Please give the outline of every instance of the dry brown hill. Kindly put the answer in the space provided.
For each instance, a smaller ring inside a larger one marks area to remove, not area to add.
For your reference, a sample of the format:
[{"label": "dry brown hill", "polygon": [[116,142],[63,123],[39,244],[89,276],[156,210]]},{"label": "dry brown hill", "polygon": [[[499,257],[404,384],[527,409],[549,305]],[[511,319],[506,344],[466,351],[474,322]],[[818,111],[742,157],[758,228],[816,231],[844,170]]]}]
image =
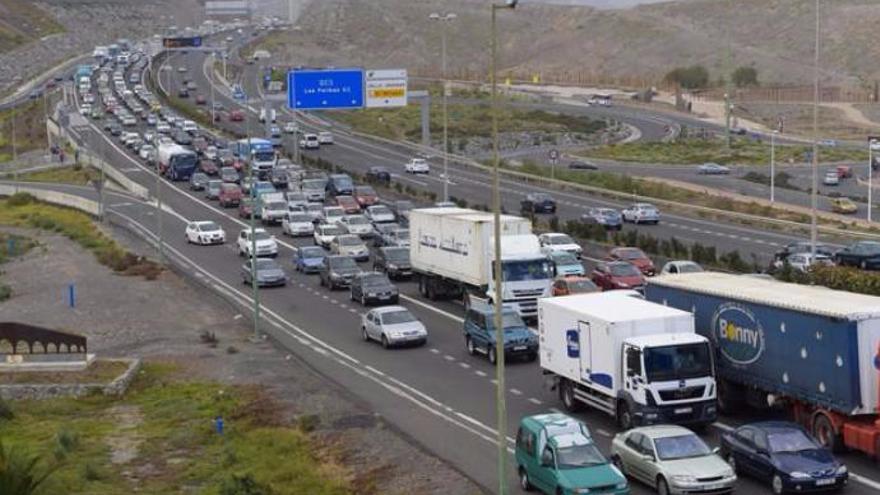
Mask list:
[{"label": "dry brown hill", "polygon": [[[523,3],[514,11],[499,12],[503,48],[502,68],[549,73],[570,72],[658,80],[674,66],[704,64],[716,80],[725,70],[729,34],[733,65],[755,65],[763,82],[805,83],[811,78],[814,23],[813,0],[681,0],[621,10],[601,10],[584,7]],[[460,16],[450,27],[449,58],[451,70],[487,71],[489,18],[488,0],[447,0],[441,3],[423,0],[321,0],[310,3],[299,20],[300,30],[281,34],[270,43],[275,52],[284,52],[291,63],[317,65],[403,66],[412,69],[439,68],[439,25],[428,21],[428,15],[440,6]],[[880,2],[873,0],[836,0],[823,3],[822,53],[823,77],[826,81],[855,83],[880,77],[880,45],[874,41],[880,20]]]},{"label": "dry brown hill", "polygon": [[37,6],[33,2],[25,0],[0,0],[0,52],[5,52],[23,44],[60,31],[63,29],[48,12]]}]

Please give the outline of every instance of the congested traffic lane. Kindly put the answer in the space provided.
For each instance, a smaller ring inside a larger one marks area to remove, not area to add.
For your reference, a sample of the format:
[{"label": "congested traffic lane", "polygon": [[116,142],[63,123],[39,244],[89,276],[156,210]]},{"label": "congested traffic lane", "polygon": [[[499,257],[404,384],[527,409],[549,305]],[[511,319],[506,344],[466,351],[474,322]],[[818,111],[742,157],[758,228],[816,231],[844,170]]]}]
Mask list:
[{"label": "congested traffic lane", "polygon": [[[391,399],[359,382],[354,384],[353,390],[364,391],[365,399],[393,423],[466,471],[485,485],[492,486],[493,449],[491,445],[494,410],[492,376],[495,370],[483,359],[468,356],[464,349],[459,315],[411,298],[404,302],[428,327],[431,334],[426,348],[391,351],[360,341],[358,319],[361,308],[348,302],[346,292],[331,293],[318,287],[314,276],[293,275],[289,288],[260,290],[265,308],[316,334],[334,348],[356,358],[363,366],[359,371],[398,388]],[[236,256],[234,247],[202,247],[187,245],[182,236],[185,220],[212,220],[221,224],[231,239],[244,224],[232,210],[223,210],[184,189],[186,185],[163,182],[163,202],[177,213],[164,215],[164,236],[172,249],[180,253],[219,283],[215,289],[237,294],[236,298],[246,303],[250,289],[241,287],[240,267],[244,260]],[[524,415],[545,411],[556,403],[555,394],[545,389],[537,365],[526,363],[512,363],[508,369],[509,433],[512,437],[516,420]],[[113,161],[128,176],[148,188],[155,187],[155,174],[111,141]],[[148,206],[117,204],[112,209],[153,231],[157,224]],[[582,415],[595,430],[600,444],[607,453],[607,440],[615,430],[610,418],[591,413]],[[282,261],[289,273],[293,274],[289,246],[309,244],[308,239],[286,241],[282,251]],[[273,226],[272,231],[281,237],[278,228]],[[405,397],[405,392],[414,395],[412,399]],[[346,375],[341,381],[354,379]]]},{"label": "congested traffic lane", "polygon": [[[661,239],[670,237],[717,247],[720,252],[739,250],[746,260],[754,253],[762,263],[769,262],[774,252],[781,246],[803,238],[783,231],[761,230],[752,227],[673,214],[665,214],[660,226],[639,226]],[[438,176],[442,168],[438,160],[432,160],[432,175],[413,177],[403,173],[404,163],[415,154],[406,147],[354,136],[342,130],[334,129],[336,144],[313,151],[302,151],[312,156],[321,157],[352,171],[364,173],[372,166],[385,166],[396,175],[395,179],[418,189],[434,191],[440,198],[444,179]],[[587,195],[583,193],[527,184],[511,179],[502,179],[502,196],[505,209],[512,212],[518,211],[520,199],[529,192],[541,191],[548,192],[556,197],[560,204],[558,216],[562,221],[579,218],[589,206],[624,207],[626,203]],[[472,204],[487,204],[491,195],[491,181],[486,172],[458,164],[450,159],[450,195],[468,200]],[[187,64],[189,77],[198,78],[199,88],[212,82],[200,56],[193,54],[180,62]],[[256,113],[251,112],[252,124],[223,122],[222,126],[243,134],[249,125],[255,135],[261,135],[265,126],[256,121]],[[216,86],[215,97],[228,108],[239,105],[222,86]],[[292,147],[296,145],[291,137],[285,135],[285,149],[292,155]],[[281,108],[278,122],[291,119],[289,112]],[[324,128],[304,123],[302,114],[299,119],[301,126],[311,130]],[[255,112],[260,108],[260,102],[248,102]]]}]

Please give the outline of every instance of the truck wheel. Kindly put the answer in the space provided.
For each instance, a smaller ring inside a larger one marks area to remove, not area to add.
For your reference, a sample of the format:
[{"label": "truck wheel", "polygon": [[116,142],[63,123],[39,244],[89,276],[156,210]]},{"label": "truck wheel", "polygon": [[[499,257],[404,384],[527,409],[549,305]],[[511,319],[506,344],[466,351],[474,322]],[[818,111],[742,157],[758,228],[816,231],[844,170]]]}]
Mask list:
[{"label": "truck wheel", "polygon": [[496,365],[497,363],[497,357],[495,349],[492,345],[488,349],[488,357],[489,361],[492,365]]},{"label": "truck wheel", "polygon": [[618,423],[619,427],[623,430],[630,430],[633,426],[633,421],[632,414],[630,410],[628,405],[624,402],[622,402],[618,410]]},{"label": "truck wheel", "polygon": [[532,491],[533,488],[526,471],[523,467],[520,467],[519,470],[520,486],[523,491]]},{"label": "truck wheel", "polygon": [[838,453],[845,451],[842,439],[839,434],[835,429],[830,419],[826,414],[820,413],[815,416],[812,425],[812,433],[819,443],[833,452]]},{"label": "truck wheel", "polygon": [[560,394],[560,399],[567,411],[572,412],[576,412],[580,409],[580,405],[574,395],[574,388],[570,381],[563,379],[560,385],[559,396]]}]

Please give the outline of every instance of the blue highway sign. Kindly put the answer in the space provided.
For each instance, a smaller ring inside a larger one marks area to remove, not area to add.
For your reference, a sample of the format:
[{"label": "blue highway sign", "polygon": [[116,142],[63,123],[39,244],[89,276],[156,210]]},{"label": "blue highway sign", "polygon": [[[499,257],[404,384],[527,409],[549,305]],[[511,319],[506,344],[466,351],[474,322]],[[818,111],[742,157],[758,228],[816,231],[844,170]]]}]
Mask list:
[{"label": "blue highway sign", "polygon": [[288,108],[303,110],[360,108],[364,107],[364,74],[362,69],[348,69],[314,70],[293,70],[288,73]]}]

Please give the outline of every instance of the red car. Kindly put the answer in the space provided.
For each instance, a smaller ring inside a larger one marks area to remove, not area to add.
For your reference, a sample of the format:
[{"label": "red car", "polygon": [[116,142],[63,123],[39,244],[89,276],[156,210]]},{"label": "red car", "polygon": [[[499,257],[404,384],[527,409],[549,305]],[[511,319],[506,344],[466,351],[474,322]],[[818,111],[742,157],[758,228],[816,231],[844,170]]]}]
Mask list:
[{"label": "red car", "polygon": [[361,208],[365,208],[377,204],[379,199],[377,194],[373,188],[369,186],[357,186],[354,190],[354,197]]},{"label": "red car", "polygon": [[198,95],[195,99],[195,103],[198,105],[204,105],[207,103],[206,98],[202,95]]},{"label": "red car", "polygon": [[199,167],[202,172],[210,176],[214,176],[219,173],[219,169],[215,161],[207,159],[202,159],[199,163]]},{"label": "red car", "polygon": [[638,289],[643,288],[646,282],[644,277],[640,271],[633,265],[624,261],[613,261],[615,262],[600,263],[593,271],[591,275],[591,279],[596,285],[604,290],[627,289]]},{"label": "red car", "polygon": [[652,276],[656,274],[656,269],[651,259],[639,248],[627,247],[619,247],[611,250],[606,258],[610,261],[624,261],[630,263],[639,269],[641,273],[647,276]]},{"label": "red car", "polygon": [[238,210],[239,217],[245,219],[249,219],[252,212],[255,212],[255,217],[259,219],[259,215],[254,211],[252,198],[244,198],[244,197],[240,199]]},{"label": "red car", "polygon": [[220,186],[220,191],[218,198],[220,206],[225,208],[230,207],[237,206],[241,203],[242,191],[238,185],[233,183],[225,183]]},{"label": "red car", "polygon": [[234,110],[230,112],[230,115],[229,120],[235,122],[239,122],[244,121],[244,114],[242,111],[238,110]]},{"label": "red car", "polygon": [[337,205],[343,208],[344,212],[347,214],[356,214],[360,212],[360,207],[358,202],[351,196],[337,196],[336,199]]}]

